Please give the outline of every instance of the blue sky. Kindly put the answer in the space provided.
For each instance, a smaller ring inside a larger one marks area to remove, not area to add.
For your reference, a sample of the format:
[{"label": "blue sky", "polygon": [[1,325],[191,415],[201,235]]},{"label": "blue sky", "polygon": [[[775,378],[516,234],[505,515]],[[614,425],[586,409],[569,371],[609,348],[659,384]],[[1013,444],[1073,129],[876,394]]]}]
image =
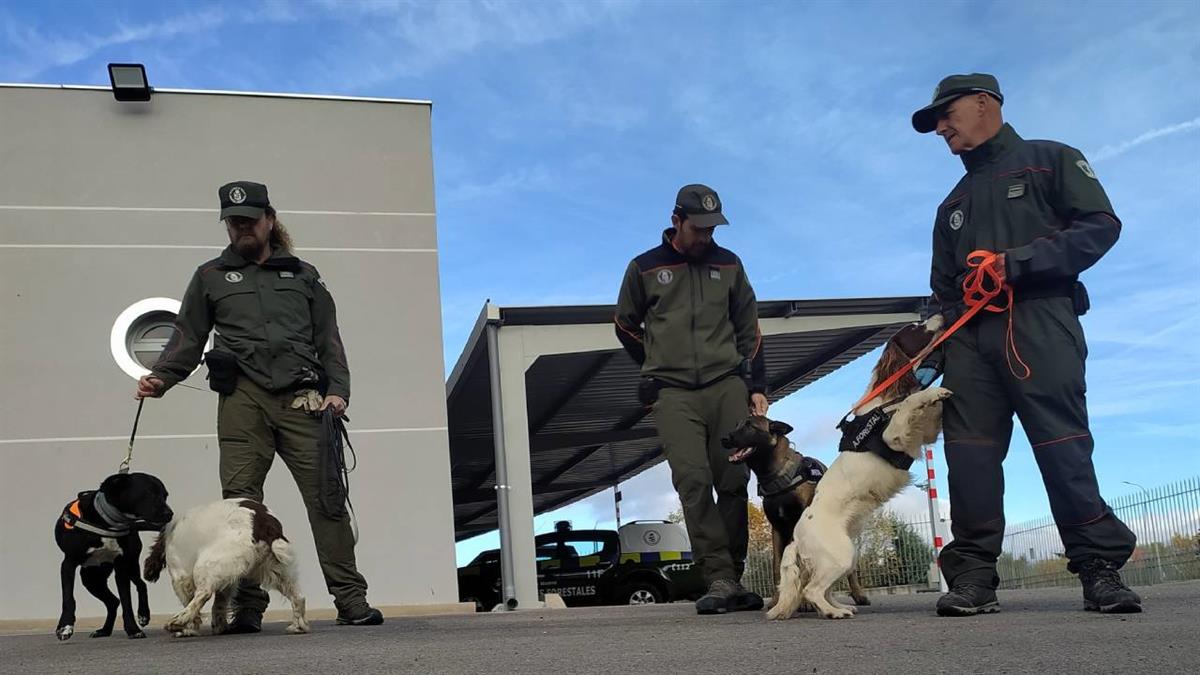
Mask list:
[{"label": "blue sky", "polygon": [[[1094,308],[1083,320],[1089,343],[1089,396],[1101,488],[1110,497],[1158,484],[1199,473],[1200,399],[1200,216],[1200,5],[1194,2],[852,2],[577,2],[44,3],[0,2],[0,81],[107,84],[106,61],[142,61],[157,86],[381,96],[432,100],[446,368],[453,364],[486,297],[504,305],[612,302],[628,258],[657,243],[679,185],[703,181],[719,190],[732,226],[718,231],[719,241],[742,256],[760,299],[926,294],[932,213],[963,171],[938,139],[913,133],[908,118],[947,73],[981,71],[997,74],[1006,97],[1004,115],[1025,138],[1052,138],[1078,147],[1089,157],[1125,226],[1118,246],[1085,276]],[[791,422],[801,451],[832,461],[835,419],[862,391],[871,356],[775,405],[772,416]],[[1027,441],[1017,433],[1006,465],[1010,521],[1042,516],[1049,508]],[[664,465],[625,485],[624,518],[663,518],[674,502]],[[562,516],[581,526],[612,521],[610,493],[538,519],[538,532]],[[460,561],[495,541],[485,537],[459,545]],[[909,493],[899,508],[921,512],[920,496]]]}]

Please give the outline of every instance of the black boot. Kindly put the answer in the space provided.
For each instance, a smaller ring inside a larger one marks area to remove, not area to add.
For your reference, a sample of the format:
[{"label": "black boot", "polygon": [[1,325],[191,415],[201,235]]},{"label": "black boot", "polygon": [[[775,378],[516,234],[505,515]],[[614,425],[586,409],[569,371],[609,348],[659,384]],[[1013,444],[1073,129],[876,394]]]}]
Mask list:
[{"label": "black boot", "polygon": [[754,611],[761,610],[764,605],[763,598],[758,594],[745,588],[741,583],[736,583],[736,591],[728,603],[728,611]]},{"label": "black boot", "polygon": [[972,616],[977,614],[998,612],[1000,609],[994,589],[984,586],[967,582],[960,582],[954,584],[948,593],[939,598],[936,608],[938,616]]},{"label": "black boot", "polygon": [[1102,613],[1140,613],[1142,610],[1140,597],[1123,583],[1116,566],[1106,560],[1092,559],[1081,563],[1078,574],[1083,588],[1084,606],[1086,611],[1098,611]]},{"label": "black boot", "polygon": [[225,630],[223,634],[252,634],[261,632],[262,624],[262,613],[251,610],[239,610],[235,612],[233,619]]},{"label": "black boot", "polygon": [[336,620],[337,625],[371,626],[383,624],[384,620],[382,613],[377,609],[364,604],[352,609],[338,612]]},{"label": "black boot", "polygon": [[724,579],[719,579],[710,583],[707,593],[696,601],[695,606],[698,614],[723,614],[729,610],[731,601],[738,593],[738,584],[732,580]]}]

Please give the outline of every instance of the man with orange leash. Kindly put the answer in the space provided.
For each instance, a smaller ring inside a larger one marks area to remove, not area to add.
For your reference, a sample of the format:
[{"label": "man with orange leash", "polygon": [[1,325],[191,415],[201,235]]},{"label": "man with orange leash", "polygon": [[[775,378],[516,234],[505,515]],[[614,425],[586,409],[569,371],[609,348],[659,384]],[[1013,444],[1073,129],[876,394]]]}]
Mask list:
[{"label": "man with orange leash", "polygon": [[[1086,609],[1114,613],[1141,612],[1140,598],[1122,582],[1118,570],[1132,554],[1137,538],[1101,498],[1092,462],[1093,440],[1088,427],[1084,371],[1087,347],[1078,317],[1088,310],[1087,292],[1077,278],[1115,244],[1122,226],[1092,169],[1079,150],[1053,141],[1025,141],[1001,118],[1002,95],[994,75],[951,75],[940,82],[931,103],[912,114],[912,124],[918,133],[936,132],[963,162],[967,172],[936,211],[930,284],[949,326],[981,296],[993,304],[970,319],[942,345],[946,387],[956,394],[944,404],[943,428],[949,476],[953,541],[942,550],[939,561],[951,590],[936,603],[940,616],[965,616],[998,611],[996,566],[1004,534],[1002,463],[1008,451],[1015,412],[1030,440],[1068,558],[1068,569],[1080,576]],[[917,370],[917,378],[927,385],[937,374],[930,361]]]}]

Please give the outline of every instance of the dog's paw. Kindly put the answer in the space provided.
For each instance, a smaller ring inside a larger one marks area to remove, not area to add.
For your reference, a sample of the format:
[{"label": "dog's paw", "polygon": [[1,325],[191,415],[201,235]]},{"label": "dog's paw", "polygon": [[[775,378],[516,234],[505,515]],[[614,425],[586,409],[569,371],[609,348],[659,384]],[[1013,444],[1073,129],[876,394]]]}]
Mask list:
[{"label": "dog's paw", "polygon": [[857,606],[871,606],[871,601],[866,595],[862,596],[852,597],[852,598]]},{"label": "dog's paw", "polygon": [[766,616],[768,620],[775,621],[790,619],[793,613],[789,612],[784,612],[782,607],[776,605],[766,612]]},{"label": "dog's paw", "polygon": [[59,641],[65,641],[71,638],[74,633],[73,625],[69,625],[62,626],[56,629],[55,634]]},{"label": "dog's paw", "polygon": [[949,398],[954,395],[952,391],[943,387],[932,387],[926,391],[930,394],[931,403],[944,400]]},{"label": "dog's paw", "polygon": [[854,616],[854,612],[850,608],[844,609],[833,608],[833,609],[823,612],[823,617],[830,619],[842,619],[851,618]]},{"label": "dog's paw", "polygon": [[141,630],[137,630],[132,632],[127,632],[128,639],[144,639],[148,636]]},{"label": "dog's paw", "polygon": [[140,626],[145,627],[150,624],[151,618],[150,613],[146,610],[139,610],[137,617],[137,621]]},{"label": "dog's paw", "polygon": [[89,636],[91,638],[101,638],[108,637],[112,635],[112,629],[102,629],[104,628],[93,631]]},{"label": "dog's paw", "polygon": [[300,621],[291,623],[286,627],[286,632],[294,634],[302,634],[310,632],[310,626],[307,620],[302,620]]}]

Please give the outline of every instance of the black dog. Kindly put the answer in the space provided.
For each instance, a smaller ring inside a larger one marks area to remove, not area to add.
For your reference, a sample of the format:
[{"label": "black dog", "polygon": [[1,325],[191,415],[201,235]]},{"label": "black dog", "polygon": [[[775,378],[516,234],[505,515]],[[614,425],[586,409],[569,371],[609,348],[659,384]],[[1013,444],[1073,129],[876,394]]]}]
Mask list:
[{"label": "black dog", "polygon": [[[107,614],[104,626],[90,634],[93,638],[111,636],[118,605],[122,608],[123,627],[129,638],[146,638],[141,628],[150,622],[146,586],[139,571],[139,559],[142,547],[138,532],[142,530],[160,531],[174,516],[166,502],[167,490],[157,477],[144,473],[114,474],[105,479],[98,490],[83,492],[65,507],[55,526],[55,540],[64,555],[60,570],[62,589],[62,611],[56,632],[58,640],[67,640],[73,635],[76,616],[74,585],[76,568],[81,567],[80,576],[85,587],[106,606]],[[138,588],[137,623],[134,619],[130,590],[131,583]],[[109,589],[107,579],[115,570],[119,600]]]},{"label": "black dog", "polygon": [[[728,458],[731,463],[745,463],[756,475],[765,516],[772,527],[773,561],[772,575],[779,573],[782,551],[793,539],[796,526],[806,508],[812,503],[818,482],[828,468],[815,458],[804,456],[794,450],[786,436],[794,429],[784,422],[770,420],[763,416],[751,415],[721,440],[723,447],[733,450]],[[869,605],[870,601],[862,590],[855,571],[847,576],[851,595],[857,605]]]}]

